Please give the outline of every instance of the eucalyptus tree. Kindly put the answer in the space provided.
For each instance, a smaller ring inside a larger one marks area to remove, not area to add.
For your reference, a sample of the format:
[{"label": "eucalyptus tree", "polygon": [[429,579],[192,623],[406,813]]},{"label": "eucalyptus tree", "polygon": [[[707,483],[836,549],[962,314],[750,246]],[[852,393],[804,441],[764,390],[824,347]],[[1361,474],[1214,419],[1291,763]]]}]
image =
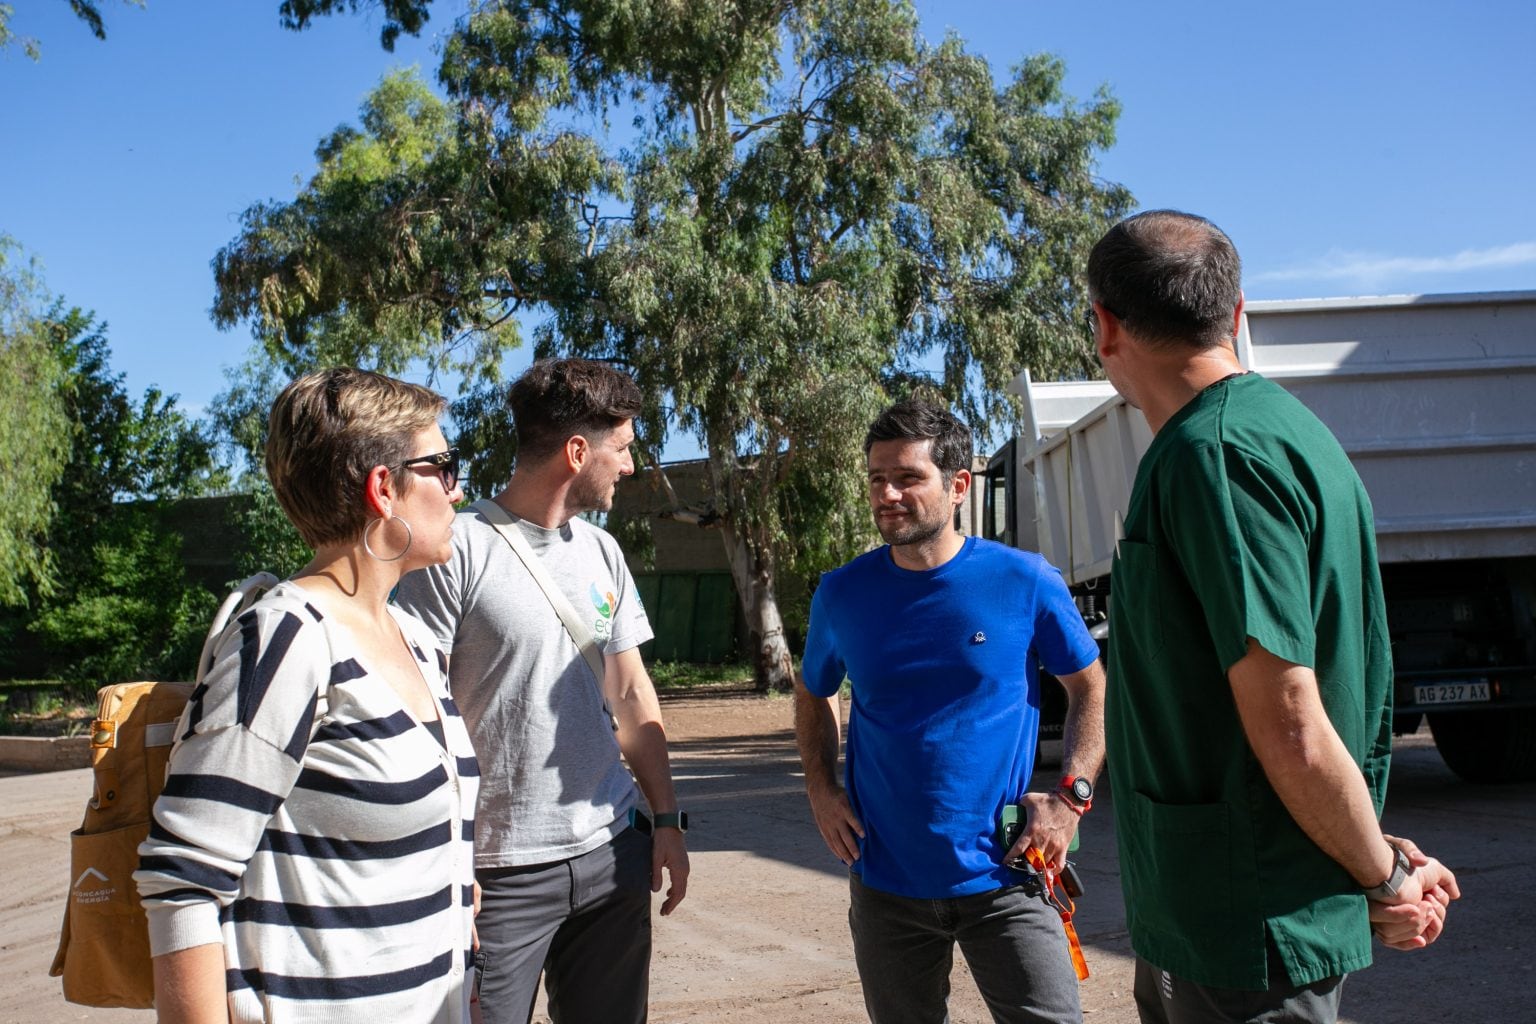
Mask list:
[{"label": "eucalyptus tree", "polygon": [[251,319],[269,357],[296,369],[324,356],[387,367],[415,358],[465,376],[456,415],[499,473],[510,461],[499,416],[504,352],[518,341],[517,316],[534,317],[537,351],[615,360],[633,370],[650,399],[641,430],[654,451],[672,430],[692,435],[707,455],[712,501],[673,515],[720,531],[752,638],[751,655],[760,686],[785,689],[793,675],[776,593],[783,568],[807,574],[843,559],[871,540],[861,474],[863,428],[881,406],[920,382],[982,428],[1017,416],[1003,385],[1025,364],[1040,378],[1094,373],[1080,280],[1088,245],[1132,204],[1128,192],[1095,176],[1095,157],[1112,142],[1118,106],[1105,90],[1081,104],[1065,96],[1061,61],[1029,56],[1003,82],[956,37],[926,43],[909,4],[895,0],[526,0],[480,4],[446,42],[439,77],[450,105],[392,78],[364,111],[363,129],[342,129],[320,146],[320,170],[292,201],[255,206],[216,263],[220,323]]}]

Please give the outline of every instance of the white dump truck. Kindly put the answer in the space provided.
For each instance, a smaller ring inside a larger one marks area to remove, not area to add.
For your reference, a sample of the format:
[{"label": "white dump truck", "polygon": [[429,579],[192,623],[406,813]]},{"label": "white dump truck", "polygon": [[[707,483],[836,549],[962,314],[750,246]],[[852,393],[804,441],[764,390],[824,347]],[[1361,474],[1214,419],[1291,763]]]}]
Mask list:
[{"label": "white dump truck", "polygon": [[[1425,717],[1446,764],[1466,781],[1493,782],[1536,779],[1536,292],[1492,293],[1259,302],[1248,304],[1237,341],[1240,361],[1291,391],[1331,429],[1354,464],[1372,499],[1395,665],[1395,731],[1412,732]],[[1106,632],[1112,557],[1140,457],[1152,439],[1146,421],[1104,382],[1034,383],[1025,372],[1011,386],[1025,400],[1025,431],[992,457],[985,483],[983,534],[1019,547],[1037,550],[1061,571],[1100,637]],[[1065,701],[1049,692],[1043,718],[1056,723]]]}]

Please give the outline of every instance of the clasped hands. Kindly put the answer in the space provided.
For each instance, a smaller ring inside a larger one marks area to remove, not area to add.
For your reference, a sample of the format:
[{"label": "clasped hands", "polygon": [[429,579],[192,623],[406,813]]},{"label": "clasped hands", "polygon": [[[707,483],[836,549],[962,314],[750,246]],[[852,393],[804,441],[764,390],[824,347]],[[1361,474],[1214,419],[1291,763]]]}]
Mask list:
[{"label": "clasped hands", "polygon": [[1386,836],[1387,841],[1402,849],[1413,869],[1394,900],[1369,900],[1368,905],[1372,932],[1388,947],[1401,950],[1421,949],[1435,941],[1443,931],[1449,903],[1461,895],[1453,873],[1436,859],[1427,856],[1410,840]]}]

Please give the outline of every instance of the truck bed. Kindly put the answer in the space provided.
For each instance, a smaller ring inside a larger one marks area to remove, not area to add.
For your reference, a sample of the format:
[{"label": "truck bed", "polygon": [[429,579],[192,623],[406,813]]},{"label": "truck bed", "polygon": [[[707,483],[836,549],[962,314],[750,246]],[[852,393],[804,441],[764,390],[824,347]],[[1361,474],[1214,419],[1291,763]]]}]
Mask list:
[{"label": "truck bed", "polygon": [[[1474,294],[1262,302],[1248,304],[1238,338],[1239,360],[1297,395],[1339,438],[1372,498],[1382,563],[1517,557],[1536,553],[1536,291]],[[1039,384],[1022,377],[1028,431],[1018,455],[1021,478],[1034,484],[1035,502],[1019,501],[1020,530],[1075,585],[1107,575],[1139,458],[1152,439],[1144,418],[1103,383]],[[1090,404],[1097,392],[1108,396],[1063,428],[1060,413]]]}]

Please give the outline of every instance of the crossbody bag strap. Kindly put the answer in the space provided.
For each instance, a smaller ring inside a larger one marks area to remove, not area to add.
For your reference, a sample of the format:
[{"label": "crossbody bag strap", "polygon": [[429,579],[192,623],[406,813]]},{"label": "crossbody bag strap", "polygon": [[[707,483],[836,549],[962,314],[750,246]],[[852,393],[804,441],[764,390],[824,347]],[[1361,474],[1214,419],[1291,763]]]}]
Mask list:
[{"label": "crossbody bag strap", "polygon": [[557,585],[542,562],[508,512],[491,499],[481,499],[472,505],[500,534],[529,572],[562,622],[567,632],[580,651],[591,672],[600,701],[613,729],[617,732],[617,723],[603,694],[604,662],[592,632]]}]

